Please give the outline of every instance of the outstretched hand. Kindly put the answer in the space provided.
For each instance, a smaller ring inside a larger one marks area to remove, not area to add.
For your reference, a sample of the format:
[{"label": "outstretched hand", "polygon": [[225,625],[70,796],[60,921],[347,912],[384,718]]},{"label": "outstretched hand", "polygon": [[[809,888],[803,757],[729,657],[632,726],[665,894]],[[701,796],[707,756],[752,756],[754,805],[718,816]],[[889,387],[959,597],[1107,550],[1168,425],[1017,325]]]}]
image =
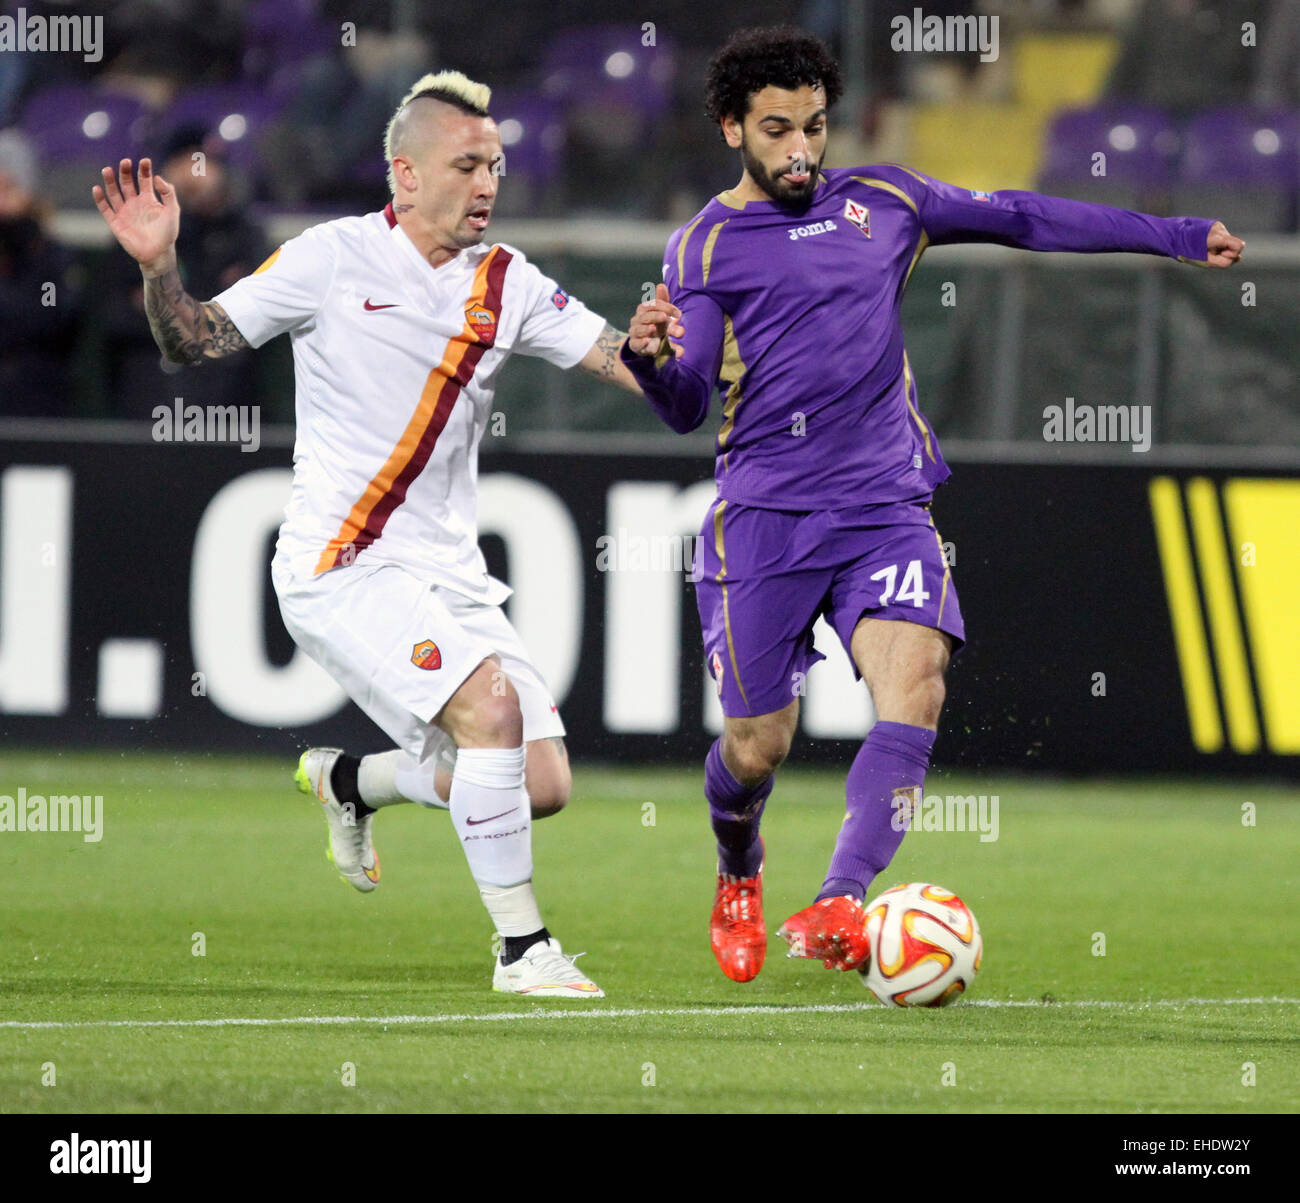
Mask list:
[{"label": "outstretched hand", "polygon": [[[657,355],[669,336],[680,339],[684,333],[684,328],[680,323],[681,311],[670,302],[667,286],[660,282],[656,287],[656,299],[639,304],[629,325],[628,344],[632,353],[652,357]],[[685,353],[681,346],[672,346],[675,356],[679,358]]]},{"label": "outstretched hand", "polygon": [[91,191],[97,207],[121,246],[139,262],[146,275],[160,274],[173,264],[174,247],[179,231],[180,208],[174,188],[161,177],[153,175],[151,160],[143,157],[139,164],[139,185],[138,189],[131,159],[122,159],[116,172],[110,167],[102,168],[103,186],[95,185]]},{"label": "outstretched hand", "polygon": [[1215,221],[1207,234],[1207,263],[1214,267],[1228,267],[1239,262],[1245,241],[1235,236],[1231,235],[1222,221]]}]

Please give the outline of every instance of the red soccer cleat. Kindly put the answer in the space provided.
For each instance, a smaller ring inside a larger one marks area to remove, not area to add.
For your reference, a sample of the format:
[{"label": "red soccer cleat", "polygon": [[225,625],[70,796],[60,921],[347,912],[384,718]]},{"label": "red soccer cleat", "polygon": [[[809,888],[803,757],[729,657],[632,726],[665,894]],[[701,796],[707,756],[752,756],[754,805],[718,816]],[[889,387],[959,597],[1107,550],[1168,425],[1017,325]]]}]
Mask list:
[{"label": "red soccer cleat", "polygon": [[850,896],[839,896],[820,900],[790,917],[778,930],[778,935],[786,939],[790,946],[789,956],[823,960],[825,967],[843,970],[857,969],[868,961],[872,952],[866,928],[866,914],[861,902]]},{"label": "red soccer cleat", "polygon": [[719,873],[710,924],[711,948],[726,977],[738,982],[748,982],[758,975],[764,963],[767,941],[762,912],[762,865],[754,877],[740,878]]}]

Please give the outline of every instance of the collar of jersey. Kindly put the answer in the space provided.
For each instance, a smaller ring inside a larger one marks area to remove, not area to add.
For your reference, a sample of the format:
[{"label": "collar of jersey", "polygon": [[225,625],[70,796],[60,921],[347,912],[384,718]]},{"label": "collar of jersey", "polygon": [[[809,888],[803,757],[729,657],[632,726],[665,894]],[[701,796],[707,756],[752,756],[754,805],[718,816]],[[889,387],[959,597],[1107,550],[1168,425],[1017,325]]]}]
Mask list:
[{"label": "collar of jersey", "polygon": [[403,254],[422,270],[422,279],[436,281],[454,274],[454,268],[460,263],[471,262],[475,257],[473,252],[489,249],[482,243],[475,247],[465,248],[445,264],[435,267],[422,256],[412,240],[398,223],[390,227],[390,232],[396,240]]}]

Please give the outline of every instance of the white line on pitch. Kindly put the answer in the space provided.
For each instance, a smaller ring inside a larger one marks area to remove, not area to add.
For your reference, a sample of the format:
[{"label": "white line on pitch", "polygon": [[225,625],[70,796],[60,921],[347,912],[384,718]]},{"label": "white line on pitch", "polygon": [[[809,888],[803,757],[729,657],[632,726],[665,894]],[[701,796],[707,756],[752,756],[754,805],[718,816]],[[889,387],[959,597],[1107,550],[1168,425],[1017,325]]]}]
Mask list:
[{"label": "white line on pitch", "polygon": [[[421,1015],[367,1016],[238,1017],[176,1020],[0,1021],[0,1028],[43,1029],[124,1027],[129,1028],[208,1027],[258,1027],[308,1025],[406,1025],[527,1020],[696,1016],[743,1017],[753,1015],[820,1014],[886,1010],[877,1003],[866,1003],[795,1006],[763,1005],[758,1006],[671,1008],[541,1009],[526,1011]],[[1144,1001],[1095,1000],[1066,1000],[1047,1003],[1040,1000],[967,1000],[957,1005],[964,1007],[999,1008],[1098,1008],[1127,1009],[1232,1006],[1300,1005],[1300,998],[1262,997],[1254,998],[1150,1000]]]}]

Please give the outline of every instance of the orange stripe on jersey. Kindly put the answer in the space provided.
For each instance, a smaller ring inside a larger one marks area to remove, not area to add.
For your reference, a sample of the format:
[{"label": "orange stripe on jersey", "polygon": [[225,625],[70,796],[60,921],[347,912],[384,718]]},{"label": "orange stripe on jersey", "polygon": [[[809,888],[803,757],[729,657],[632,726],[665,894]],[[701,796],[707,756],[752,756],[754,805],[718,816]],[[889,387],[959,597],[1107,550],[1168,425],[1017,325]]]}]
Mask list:
[{"label": "orange stripe on jersey", "polygon": [[[317,574],[352,563],[358,553],[379,538],[391,513],[404,502],[409,486],[425,468],[463,388],[469,383],[481,358],[493,344],[500,311],[505,272],[512,256],[499,246],[493,248],[478,267],[465,308],[466,317],[462,332],[449,343],[441,363],[429,373],[415,410],[396,446],[323,552],[316,566]],[[490,332],[484,336],[483,310],[494,316]],[[471,321],[471,313],[481,320]]]},{"label": "orange stripe on jersey", "polygon": [[252,274],[259,274],[269,269],[275,262],[279,256],[283,248],[281,247],[273,251]]}]

